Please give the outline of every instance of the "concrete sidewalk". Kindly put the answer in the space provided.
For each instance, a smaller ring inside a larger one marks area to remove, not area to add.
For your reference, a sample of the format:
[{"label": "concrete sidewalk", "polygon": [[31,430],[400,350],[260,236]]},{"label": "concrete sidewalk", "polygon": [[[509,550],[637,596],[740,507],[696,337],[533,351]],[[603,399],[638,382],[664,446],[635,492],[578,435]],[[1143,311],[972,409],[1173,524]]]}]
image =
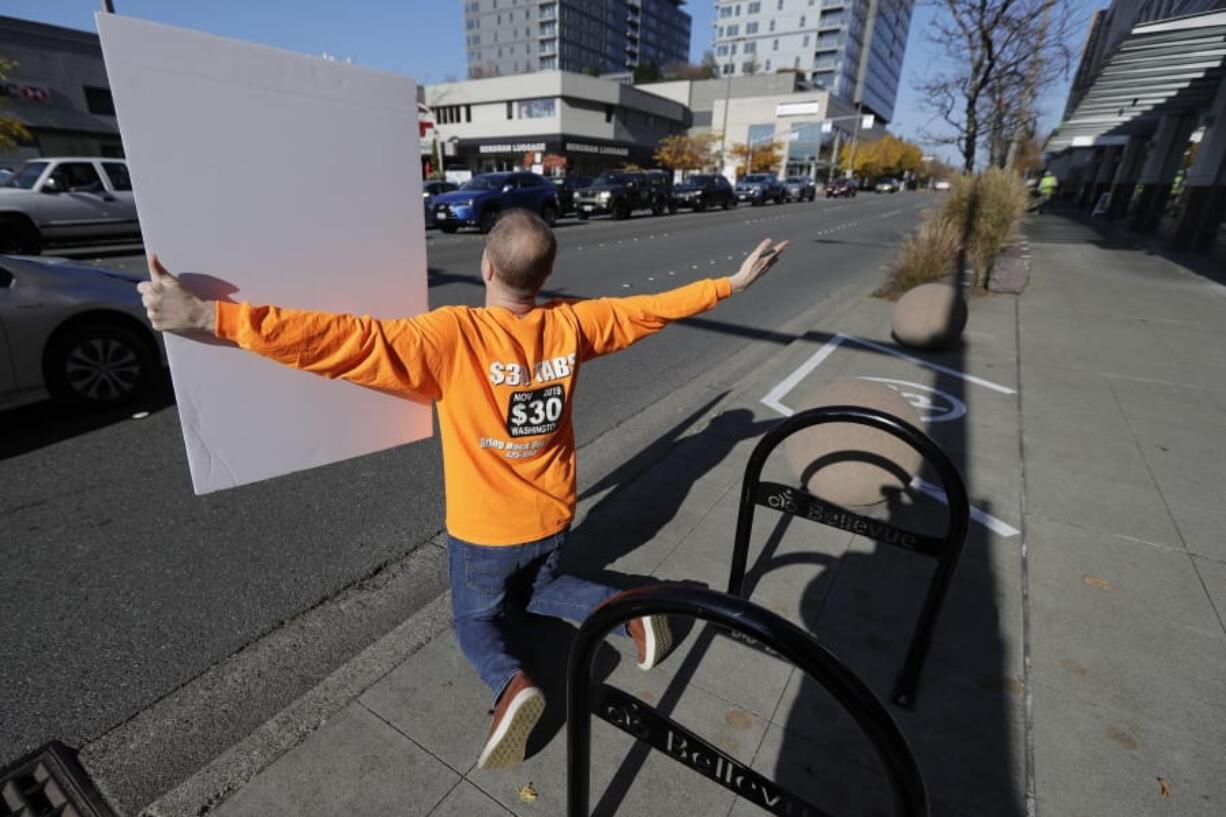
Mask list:
[{"label": "concrete sidewalk", "polygon": [[[741,476],[751,448],[785,411],[803,406],[806,392],[838,378],[877,377],[925,402],[928,430],[963,472],[976,513],[966,551],[940,621],[914,711],[890,707],[911,742],[927,780],[935,815],[1219,815],[1226,806],[1220,705],[1226,698],[1226,640],[1219,612],[1226,603],[1226,546],[1214,534],[1226,521],[1222,478],[1226,447],[1226,293],[1160,258],[1099,245],[1091,229],[1046,215],[1031,226],[1033,273],[1025,295],[977,298],[962,346],[945,354],[918,356],[898,349],[889,338],[890,304],[863,297],[832,303],[823,321],[728,393],[718,394],[584,495],[570,547],[572,570],[627,587],[660,579],[726,586]],[[534,618],[521,628],[525,662],[550,699],[524,767],[503,773],[473,768],[488,726],[488,693],[459,653],[446,626],[445,598],[434,605],[422,647],[215,808],[219,815],[559,815],[565,805],[564,668],[573,626]],[[843,713],[794,669],[700,625],[687,628],[674,656],[648,674],[636,670],[625,640],[612,641],[598,669],[604,677],[833,815],[890,813],[875,758]],[[752,599],[807,628],[886,699],[899,668],[932,570],[930,560],[830,528],[760,509],[750,551]],[[765,812],[594,719],[593,814],[740,814]],[[873,511],[891,521],[940,528],[944,506],[918,493]],[[795,484],[777,454],[764,476]],[[150,807],[151,815],[181,813],[173,795]]]}]

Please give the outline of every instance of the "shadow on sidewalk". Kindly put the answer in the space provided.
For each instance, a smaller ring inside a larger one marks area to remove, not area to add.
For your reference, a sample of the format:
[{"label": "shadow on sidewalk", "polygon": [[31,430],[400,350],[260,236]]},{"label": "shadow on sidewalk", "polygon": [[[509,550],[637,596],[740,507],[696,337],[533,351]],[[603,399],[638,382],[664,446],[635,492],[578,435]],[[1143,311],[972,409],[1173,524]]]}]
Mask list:
[{"label": "shadow on sidewalk", "polygon": [[[1009,667],[1001,634],[1002,618],[1018,613],[1000,609],[987,529],[973,522],[964,553],[939,622],[913,711],[888,705],[917,754],[936,813],[1023,817],[1024,765],[1013,747],[1022,745],[1020,669]],[[786,535],[828,537],[834,532],[807,520],[779,514],[771,531],[751,562],[746,581],[749,597],[768,574],[814,563],[822,568],[797,599],[800,622],[874,689],[881,700],[889,700],[935,567],[933,560],[883,544],[857,540],[843,555],[780,549]],[[741,757],[790,791],[832,814],[890,814],[889,796],[872,749],[848,715],[818,686],[795,671],[754,758]],[[681,507],[694,482],[724,460],[738,441],[759,437],[776,422],[755,422],[744,409],[725,412],[711,423],[719,434],[705,432],[640,457],[653,460],[667,452],[671,479],[634,484],[642,470],[630,466],[610,479],[620,487],[600,504],[616,509],[621,493],[653,500],[660,509],[659,520],[637,528],[628,539],[588,541],[584,556],[608,564],[646,544]],[[939,537],[946,523],[946,506],[921,494],[902,490],[866,513],[896,526]],[[688,686],[693,683],[716,639],[727,637],[712,627],[702,625],[687,653],[673,657],[676,673],[655,708],[670,717]],[[605,817],[617,813],[652,750],[638,742],[628,753],[591,813]],[[947,423],[935,435],[962,475],[968,474],[969,429],[963,422]],[[966,403],[966,382],[955,375],[936,372],[932,386]],[[958,372],[965,366],[965,347],[959,347],[931,359]],[[989,513],[992,508],[967,484],[972,504]],[[744,682],[752,685],[754,660],[745,664]],[[654,581],[648,576],[620,577],[635,583]],[[703,415],[698,411],[683,422],[684,427]],[[768,519],[774,512],[759,508],[759,515]],[[679,437],[676,429],[660,442]],[[729,561],[733,534],[728,530]],[[735,489],[724,501],[736,501]],[[588,520],[602,518],[594,509]],[[606,569],[602,578],[618,577]]]},{"label": "shadow on sidewalk", "polygon": [[1100,218],[1094,218],[1070,203],[1061,201],[1040,215],[1029,217],[1026,226],[1026,233],[1033,242],[1048,244],[1091,244],[1102,249],[1141,252],[1149,256],[1159,257],[1194,274],[1226,286],[1226,265],[1203,253],[1193,252],[1177,252],[1167,249],[1163,238],[1153,233],[1139,233],[1129,230],[1125,220],[1104,221]]}]

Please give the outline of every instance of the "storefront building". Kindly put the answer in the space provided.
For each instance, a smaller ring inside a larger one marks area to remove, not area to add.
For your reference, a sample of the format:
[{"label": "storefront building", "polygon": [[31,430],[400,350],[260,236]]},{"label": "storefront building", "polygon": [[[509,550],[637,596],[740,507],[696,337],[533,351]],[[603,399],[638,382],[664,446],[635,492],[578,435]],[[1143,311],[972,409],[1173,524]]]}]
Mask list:
[{"label": "storefront building", "polygon": [[0,115],[17,120],[25,126],[32,138],[12,149],[0,151],[0,167],[14,168],[26,159],[42,156],[99,156],[122,157],[123,152],[98,37],[88,32],[0,16],[0,55],[15,63],[6,79],[0,81]]},{"label": "storefront building", "polygon": [[1101,218],[1126,222],[1134,231],[1159,234],[1172,249],[1208,252],[1226,260],[1226,4],[1223,0],[1182,0],[1178,3],[1130,0],[1117,0],[1093,24],[1063,120],[1047,145],[1049,170],[1059,179],[1061,193]]},{"label": "storefront building", "polygon": [[686,131],[691,123],[687,106],[629,86],[583,75],[555,71],[426,86],[425,100],[433,114],[435,126],[431,138],[437,141],[445,172],[454,179],[477,173],[516,169],[534,169],[541,173],[591,175],[630,164],[644,167],[655,166],[653,155],[661,138]]}]

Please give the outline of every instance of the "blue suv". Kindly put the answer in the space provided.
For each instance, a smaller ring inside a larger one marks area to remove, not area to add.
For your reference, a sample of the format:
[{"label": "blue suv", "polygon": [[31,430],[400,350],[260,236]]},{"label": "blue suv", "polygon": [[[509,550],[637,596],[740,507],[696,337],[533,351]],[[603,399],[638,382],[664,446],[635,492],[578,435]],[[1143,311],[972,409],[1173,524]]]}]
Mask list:
[{"label": "blue suv", "polygon": [[541,176],[532,172],[485,173],[474,177],[457,190],[437,195],[433,199],[435,224],[445,233],[455,233],[461,226],[476,227],[483,233],[489,233],[502,210],[516,208],[527,209],[537,213],[552,226],[558,216],[559,208],[555,187]]}]

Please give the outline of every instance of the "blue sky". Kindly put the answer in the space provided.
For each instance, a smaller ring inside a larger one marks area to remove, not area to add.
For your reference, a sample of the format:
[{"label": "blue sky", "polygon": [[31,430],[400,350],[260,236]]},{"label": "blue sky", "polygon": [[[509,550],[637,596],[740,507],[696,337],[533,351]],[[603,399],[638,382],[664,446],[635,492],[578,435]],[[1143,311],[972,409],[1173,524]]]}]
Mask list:
[{"label": "blue sky", "polygon": [[[408,74],[424,84],[465,76],[463,0],[114,0],[118,13],[302,52],[352,58],[355,63]],[[923,35],[937,8],[932,4],[919,0],[912,24],[895,118],[890,130],[916,141],[922,132],[938,126],[922,109],[913,87],[939,61]],[[3,0],[0,14],[94,31],[94,14],[100,7],[98,0]],[[708,0],[691,0],[686,6],[693,19],[692,59],[696,62],[711,44],[714,4]],[[1067,80],[1040,99],[1044,128],[1053,127],[1062,109],[1067,90]],[[1073,0],[1083,18],[1076,37],[1079,48],[1091,10],[1106,5],[1106,0]]]}]

